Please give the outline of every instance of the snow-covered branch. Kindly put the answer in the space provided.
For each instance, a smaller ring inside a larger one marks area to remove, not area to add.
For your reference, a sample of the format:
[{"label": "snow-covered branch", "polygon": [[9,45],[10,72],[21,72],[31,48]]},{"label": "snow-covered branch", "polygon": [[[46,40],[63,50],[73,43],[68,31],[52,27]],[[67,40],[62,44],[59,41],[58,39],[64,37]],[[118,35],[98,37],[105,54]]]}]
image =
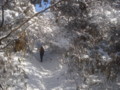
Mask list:
[{"label": "snow-covered branch", "polygon": [[39,14],[44,12],[49,9],[53,7],[57,4],[61,2],[62,1],[64,0],[61,0],[59,1],[45,9],[35,14],[29,18],[21,24],[12,30],[5,36],[0,39],[0,44],[1,42],[1,41],[5,39],[11,35],[12,33],[16,31],[20,28],[26,23]]}]

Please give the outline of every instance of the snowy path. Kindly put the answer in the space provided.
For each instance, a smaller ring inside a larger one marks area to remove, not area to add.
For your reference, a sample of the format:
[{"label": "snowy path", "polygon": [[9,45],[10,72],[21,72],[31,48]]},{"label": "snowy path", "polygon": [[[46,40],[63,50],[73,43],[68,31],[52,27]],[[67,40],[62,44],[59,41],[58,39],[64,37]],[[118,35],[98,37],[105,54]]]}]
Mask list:
[{"label": "snowy path", "polygon": [[[24,69],[28,76],[28,81],[27,90],[76,90],[75,87],[74,81],[73,81],[69,79],[68,78],[67,70],[67,66],[61,62],[66,59],[64,57],[63,59],[62,52],[56,52],[56,49],[60,49],[57,51],[62,51],[68,49],[70,47],[69,40],[70,42],[69,38],[65,38],[65,36],[68,36],[66,31],[62,28],[58,27],[56,23],[54,21],[54,16],[53,14],[49,12],[50,13],[45,13],[45,15],[44,16],[40,16],[41,20],[40,21],[40,29],[34,30],[35,29],[31,29],[29,33],[30,33],[31,37],[34,37],[33,40],[34,44],[32,50],[34,53],[33,52],[30,56],[30,53],[27,57],[26,55],[26,59],[24,63],[25,67]],[[38,47],[36,47],[37,43],[36,42],[42,42],[43,43],[48,46],[50,50],[46,49],[48,50],[45,52],[44,58],[42,63],[41,64],[39,54],[36,50],[34,52],[34,49]],[[52,26],[50,25],[55,24]],[[34,40],[37,41],[35,42],[34,42]],[[53,19],[53,21],[50,20]],[[62,47],[62,50],[61,49]]]},{"label": "snowy path", "polygon": [[48,52],[49,53],[45,53],[45,55],[44,59],[42,63],[40,62],[39,61],[39,53],[34,54],[34,57],[32,56],[27,59],[29,61],[25,61],[25,70],[28,76],[28,83],[27,90],[75,90],[75,86],[74,82],[67,79],[67,75],[66,73],[67,69],[65,65],[61,63],[62,57],[62,55]]}]

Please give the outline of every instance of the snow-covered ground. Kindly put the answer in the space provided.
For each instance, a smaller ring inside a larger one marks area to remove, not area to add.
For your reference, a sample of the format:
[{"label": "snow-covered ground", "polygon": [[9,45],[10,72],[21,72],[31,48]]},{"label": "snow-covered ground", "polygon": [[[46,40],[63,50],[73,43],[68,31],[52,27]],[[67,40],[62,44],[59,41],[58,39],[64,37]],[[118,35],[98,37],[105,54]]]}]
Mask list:
[{"label": "snow-covered ground", "polygon": [[[12,54],[11,59],[12,60],[17,64],[17,63],[20,58],[21,62],[21,67],[25,72],[26,77],[27,79],[26,88],[22,89],[7,89],[10,90],[114,90],[120,90],[120,78],[117,78],[117,81],[110,82],[105,79],[101,74],[99,75],[94,75],[96,74],[91,75],[86,73],[87,72],[78,72],[82,74],[79,77],[76,73],[72,72],[72,74],[68,72],[68,67],[66,63],[67,59],[64,57],[64,53],[71,47],[71,38],[75,37],[74,36],[72,33],[71,36],[68,32],[61,27],[58,27],[56,23],[55,22],[54,16],[53,14],[49,12],[45,12],[45,13],[41,15],[38,17],[33,18],[29,23],[30,24],[26,31],[27,31],[28,35],[28,40],[30,52],[26,53],[25,57],[22,53],[19,52]],[[43,60],[43,62],[40,62],[39,51],[37,50],[40,46],[39,45],[41,42],[42,44],[45,49],[45,54]],[[19,17],[17,13],[18,12],[11,12],[11,9],[10,11],[6,11],[7,13],[5,17],[9,20],[14,19],[14,15],[16,17]],[[104,57],[108,55],[105,52],[103,58],[104,60],[109,59],[109,57]],[[108,11],[105,11],[105,15],[111,16],[109,15],[111,14],[112,15],[113,14]],[[98,22],[99,20],[95,18],[94,20],[93,18],[93,22]],[[116,23],[115,20],[117,19],[111,19],[111,22]],[[85,55],[84,58],[89,58],[89,56]],[[13,16],[11,16],[10,12],[13,13]],[[34,14],[30,12],[28,15]],[[2,55],[1,53],[0,55],[4,57],[3,53]],[[102,52],[104,51],[100,50],[101,53],[104,53]],[[83,66],[85,67],[84,63]],[[110,18],[112,17],[107,17]]]},{"label": "snow-covered ground", "polygon": [[[53,17],[51,13],[47,13],[44,15],[40,16],[40,20],[39,22],[41,26],[40,29],[36,28],[37,29],[32,29],[35,27],[30,26],[29,29],[29,37],[32,42],[29,42],[34,45],[30,45],[31,51],[25,55],[25,57],[18,53],[14,57],[15,59],[22,58],[23,58],[22,65],[21,65],[24,70],[26,74],[27,80],[26,89],[24,90],[90,90],[101,90],[113,89],[113,87],[117,87],[116,88],[115,90],[118,90],[119,86],[119,85],[116,86],[114,82],[112,83],[107,83],[107,80],[100,74],[99,76],[95,75],[88,75],[84,72],[78,72],[81,73],[81,76],[79,76],[75,73],[70,73],[68,70],[68,66],[66,63],[67,59],[64,56],[65,52],[69,49],[71,45],[70,38],[72,38],[73,37],[68,35],[70,34],[63,30],[65,29],[59,27],[56,25],[55,25]],[[45,54],[43,60],[43,62],[40,62],[40,57],[38,49],[41,42],[45,49]],[[85,58],[90,58],[87,56],[85,56]],[[118,81],[119,83],[119,78]],[[54,26],[53,24],[54,22]]]},{"label": "snow-covered ground", "polygon": [[62,63],[63,58],[62,57],[62,53],[61,55],[53,52],[46,52],[44,58],[43,62],[41,63],[39,59],[40,59],[39,57],[39,53],[35,53],[33,56],[29,56],[25,62],[23,63],[25,66],[24,71],[25,69],[27,76],[28,74],[28,81],[27,90],[75,90],[75,85],[73,81],[69,81],[67,78],[67,69],[66,65]]},{"label": "snow-covered ground", "polygon": [[[54,26],[49,26],[54,22],[49,20],[54,17],[52,15],[51,13],[46,13],[41,19],[44,19],[44,22],[41,20],[43,24],[43,27],[41,24],[41,30],[32,30],[31,28],[30,34],[31,36],[29,37],[32,37],[36,39],[32,49],[30,53],[27,55],[26,55],[24,59],[25,59],[22,63],[22,64],[24,67],[23,68],[25,71],[28,78],[27,79],[27,90],[75,90],[76,88],[76,84],[75,86],[74,80],[69,79],[68,76],[67,70],[67,65],[64,63],[65,59],[63,55],[65,51],[69,48],[70,44],[69,43],[69,39],[67,38],[65,38],[66,32],[61,29],[56,25]],[[40,62],[40,58],[38,48],[40,46],[36,45],[39,44],[42,43],[44,48],[45,48],[45,54],[43,60],[43,62]],[[49,14],[49,17],[49,18],[45,16],[48,16],[47,14]],[[35,33],[35,37],[34,35]],[[20,57],[19,55],[18,57]],[[44,38],[41,38],[42,37]]]}]

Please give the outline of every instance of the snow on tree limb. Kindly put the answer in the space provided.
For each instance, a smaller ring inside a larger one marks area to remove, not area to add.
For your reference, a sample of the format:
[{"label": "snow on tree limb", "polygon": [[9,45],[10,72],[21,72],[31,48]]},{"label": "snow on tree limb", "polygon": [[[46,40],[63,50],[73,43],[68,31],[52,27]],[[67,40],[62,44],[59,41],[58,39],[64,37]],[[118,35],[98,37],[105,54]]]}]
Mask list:
[{"label": "snow on tree limb", "polygon": [[39,14],[44,12],[49,9],[53,7],[57,4],[65,0],[61,0],[59,1],[45,9],[35,14],[29,18],[21,24],[12,30],[5,36],[1,38],[0,39],[0,44],[1,42],[1,41],[9,37],[12,33],[16,31],[20,28],[26,23]]}]

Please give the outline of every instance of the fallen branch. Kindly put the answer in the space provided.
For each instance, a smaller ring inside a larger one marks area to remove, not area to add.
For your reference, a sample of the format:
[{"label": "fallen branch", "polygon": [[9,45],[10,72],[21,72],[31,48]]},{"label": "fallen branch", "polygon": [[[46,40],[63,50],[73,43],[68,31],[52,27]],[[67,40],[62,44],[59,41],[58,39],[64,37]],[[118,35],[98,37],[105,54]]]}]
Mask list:
[{"label": "fallen branch", "polygon": [[61,0],[59,1],[45,9],[35,14],[25,21],[20,25],[12,30],[5,36],[0,39],[0,44],[1,42],[1,41],[5,39],[11,35],[12,33],[16,31],[20,28],[26,23],[32,19],[34,17],[41,13],[42,13],[47,10],[53,7],[57,4],[65,0]]}]

